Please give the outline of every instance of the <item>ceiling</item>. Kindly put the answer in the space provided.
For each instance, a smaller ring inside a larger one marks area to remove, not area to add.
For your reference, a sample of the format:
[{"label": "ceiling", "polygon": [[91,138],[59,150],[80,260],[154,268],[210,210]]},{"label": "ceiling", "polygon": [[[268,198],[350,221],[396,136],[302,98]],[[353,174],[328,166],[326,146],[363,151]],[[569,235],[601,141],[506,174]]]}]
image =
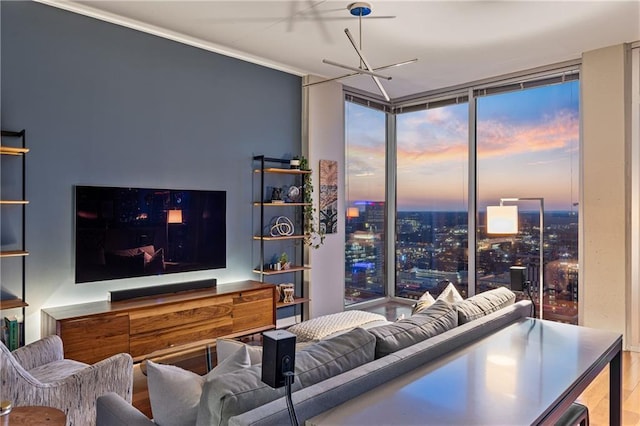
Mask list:
[{"label": "ceiling", "polygon": [[[579,58],[583,52],[620,43],[640,41],[640,0],[624,1],[372,1],[372,14],[362,19],[362,52],[373,68],[417,58],[419,62],[381,71],[393,79],[381,82],[393,99]],[[310,74],[330,78],[348,74],[347,70],[323,63],[323,58],[354,67],[359,67],[359,59],[343,30],[348,27],[359,46],[358,18],[351,16],[347,8],[350,0],[210,1],[88,1],[38,0],[42,2],[140,29],[299,75]],[[340,80],[343,84],[380,95],[370,76],[358,75]]]}]

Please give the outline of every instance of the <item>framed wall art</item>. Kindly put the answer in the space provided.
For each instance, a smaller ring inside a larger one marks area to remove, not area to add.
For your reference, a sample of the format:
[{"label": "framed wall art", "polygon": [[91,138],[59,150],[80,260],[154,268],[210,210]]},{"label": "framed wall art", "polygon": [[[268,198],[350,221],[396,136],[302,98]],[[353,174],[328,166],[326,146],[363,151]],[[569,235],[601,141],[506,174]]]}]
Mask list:
[{"label": "framed wall art", "polygon": [[338,165],[337,161],[329,160],[320,160],[320,169],[319,182],[320,186],[319,199],[319,214],[320,230],[327,234],[337,233],[337,217],[338,187]]}]

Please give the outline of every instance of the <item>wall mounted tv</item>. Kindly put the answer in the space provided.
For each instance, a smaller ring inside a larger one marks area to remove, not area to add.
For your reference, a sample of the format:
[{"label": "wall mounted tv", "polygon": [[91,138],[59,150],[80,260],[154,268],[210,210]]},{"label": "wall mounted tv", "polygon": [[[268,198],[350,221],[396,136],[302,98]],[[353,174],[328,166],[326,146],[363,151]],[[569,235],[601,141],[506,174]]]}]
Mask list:
[{"label": "wall mounted tv", "polygon": [[76,283],[88,282],[219,268],[226,268],[226,191],[156,189],[89,186],[75,186],[75,211]]}]

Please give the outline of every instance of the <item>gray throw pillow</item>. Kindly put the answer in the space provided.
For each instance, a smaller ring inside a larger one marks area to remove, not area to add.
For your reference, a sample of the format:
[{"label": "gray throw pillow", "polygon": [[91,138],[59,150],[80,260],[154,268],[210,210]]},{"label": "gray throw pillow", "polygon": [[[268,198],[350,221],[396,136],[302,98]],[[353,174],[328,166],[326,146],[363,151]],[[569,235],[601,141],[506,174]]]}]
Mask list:
[{"label": "gray throw pillow", "polygon": [[496,311],[505,307],[511,305],[515,302],[515,294],[510,290],[505,287],[498,287],[498,288],[483,292],[456,303],[454,305],[458,312],[458,318],[459,324],[464,324]]},{"label": "gray throw pillow", "polygon": [[[249,368],[205,380],[197,418],[197,425],[203,426],[216,425],[226,425],[231,417],[251,410],[285,395],[285,388],[274,389],[261,381],[261,365],[254,365]],[[346,333],[315,343],[296,353],[295,364],[295,380],[292,387],[293,391],[315,384],[374,360],[375,338],[365,330],[357,328]]]},{"label": "gray throw pillow", "polygon": [[451,329],[458,325],[458,317],[457,312],[453,306],[445,300],[436,300],[434,304],[422,311],[413,315],[409,318],[401,320],[391,324],[370,329],[369,330],[376,338],[376,344],[375,355],[376,359],[405,348]]}]

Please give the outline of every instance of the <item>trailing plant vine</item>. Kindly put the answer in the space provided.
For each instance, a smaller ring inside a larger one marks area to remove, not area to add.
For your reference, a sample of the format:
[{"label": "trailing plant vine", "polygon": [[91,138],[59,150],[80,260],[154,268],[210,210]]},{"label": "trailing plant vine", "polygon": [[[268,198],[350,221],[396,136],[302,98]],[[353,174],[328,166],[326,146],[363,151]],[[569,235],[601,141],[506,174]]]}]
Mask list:
[{"label": "trailing plant vine", "polygon": [[[312,173],[304,174],[303,185],[303,203],[305,203],[303,214],[304,243],[310,247],[316,249],[320,247],[324,242],[325,236],[325,232],[320,229],[315,213],[317,213],[313,203],[313,192]],[[300,170],[310,170],[308,160],[303,156],[300,160]]]}]

